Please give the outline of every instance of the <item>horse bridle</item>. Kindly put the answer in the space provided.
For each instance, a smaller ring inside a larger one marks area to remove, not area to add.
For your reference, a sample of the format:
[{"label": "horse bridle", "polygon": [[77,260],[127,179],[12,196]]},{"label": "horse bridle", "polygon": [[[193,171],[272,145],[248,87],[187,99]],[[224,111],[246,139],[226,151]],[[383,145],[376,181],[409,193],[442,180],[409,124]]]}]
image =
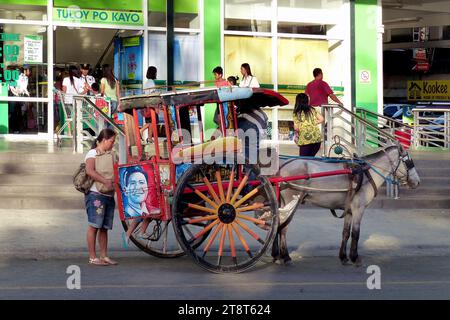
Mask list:
[{"label": "horse bridle", "polygon": [[[407,152],[405,152],[402,147],[398,145],[399,155],[398,161],[396,165],[394,163],[386,152],[387,151],[383,150],[388,158],[392,168],[393,167],[395,166],[395,168],[391,173],[390,171],[390,175],[396,178],[403,183],[406,184],[409,179],[409,171],[415,167],[413,160],[411,158]],[[401,176],[399,176],[397,172],[399,168],[401,163],[405,163],[404,164],[406,168],[406,173]]]}]

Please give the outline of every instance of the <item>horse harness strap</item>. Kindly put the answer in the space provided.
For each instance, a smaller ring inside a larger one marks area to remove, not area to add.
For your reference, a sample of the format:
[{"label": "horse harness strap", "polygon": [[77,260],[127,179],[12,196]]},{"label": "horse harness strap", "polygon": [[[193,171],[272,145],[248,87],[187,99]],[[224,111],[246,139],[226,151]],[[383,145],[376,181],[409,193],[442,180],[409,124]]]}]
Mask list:
[{"label": "horse harness strap", "polygon": [[378,193],[378,189],[372,177],[372,176],[369,171],[369,167],[366,171],[365,169],[364,172],[368,179],[370,184],[371,184],[374,190],[374,197],[376,197]]},{"label": "horse harness strap", "polygon": [[[351,212],[351,203],[356,193],[361,189],[363,181],[363,176],[366,175],[370,184],[371,184],[373,188],[375,193],[376,198],[378,191],[375,183],[369,171],[371,165],[363,165],[355,163],[345,163],[344,166],[346,168],[351,168],[353,173],[349,175],[349,186],[345,202],[345,206],[344,211],[342,215],[338,215],[334,209],[329,209],[334,217],[340,219],[344,217]],[[353,186],[353,182],[355,179],[356,175],[356,187]]]}]

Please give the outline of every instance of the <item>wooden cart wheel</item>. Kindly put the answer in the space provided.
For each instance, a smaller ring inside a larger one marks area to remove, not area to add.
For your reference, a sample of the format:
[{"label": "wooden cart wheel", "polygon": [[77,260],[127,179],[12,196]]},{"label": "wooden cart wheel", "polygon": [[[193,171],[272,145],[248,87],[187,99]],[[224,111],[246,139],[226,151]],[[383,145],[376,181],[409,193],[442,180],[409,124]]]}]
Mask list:
[{"label": "wooden cart wheel", "polygon": [[[130,238],[131,242],[135,244],[139,249],[151,255],[162,258],[174,258],[182,256],[185,254],[184,250],[179,244],[173,232],[172,221],[168,221],[152,220],[147,229],[147,233],[153,236],[149,239],[142,239],[138,237],[139,230],[143,222],[140,222],[138,226],[132,234]],[[125,231],[127,231],[132,221],[132,220],[121,221]]]},{"label": "wooden cart wheel", "polygon": [[[245,176],[241,178],[237,177],[237,165],[209,165],[201,164],[190,167],[180,178],[174,197],[174,203],[172,208],[175,233],[180,243],[186,251],[203,268],[216,273],[241,272],[251,268],[261,257],[274,240],[279,221],[277,201],[272,186],[266,177],[259,175],[259,168],[255,165],[246,165],[247,171]],[[204,205],[198,205],[185,199],[190,199],[185,195],[196,195],[204,200]],[[186,215],[182,209],[185,205],[194,210],[190,215]],[[207,238],[200,244],[196,241],[203,237]]]},{"label": "wooden cart wheel", "polygon": [[[183,248],[179,243],[174,233],[173,220],[163,221],[154,219],[150,223],[146,231],[151,237],[147,239],[143,239],[138,236],[143,222],[140,222],[130,237],[131,242],[135,244],[139,249],[151,255],[162,258],[176,258],[185,255],[185,252]],[[204,237],[199,237],[193,244],[194,246],[198,246],[205,240],[209,233],[205,233]],[[133,220],[121,221],[124,229],[126,232]],[[199,200],[194,197],[190,196],[190,201],[196,202],[199,205],[204,205],[204,203],[201,199]],[[192,209],[188,208],[184,208],[185,215],[189,215]]]}]

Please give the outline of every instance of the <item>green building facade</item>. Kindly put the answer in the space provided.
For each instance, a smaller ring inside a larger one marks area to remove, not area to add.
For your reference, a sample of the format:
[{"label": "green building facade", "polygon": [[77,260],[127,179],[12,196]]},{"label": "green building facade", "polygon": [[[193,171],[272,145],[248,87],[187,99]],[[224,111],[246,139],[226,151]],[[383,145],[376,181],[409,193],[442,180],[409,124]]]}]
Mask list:
[{"label": "green building facade", "polygon": [[[303,91],[307,83],[312,80],[312,71],[316,66],[323,69],[325,79],[348,108],[361,107],[377,112],[382,111],[381,50],[381,6],[378,0],[332,0],[310,1],[264,0],[249,3],[236,0],[174,0],[174,78],[177,83],[196,81],[211,85],[213,68],[220,65],[224,68],[224,76],[240,76],[240,64],[247,62],[263,87],[272,88],[279,91],[289,99],[292,105],[296,94]],[[62,116],[55,105],[53,89],[71,64],[90,63],[93,72],[96,66],[105,63],[113,64],[126,94],[140,92],[148,65],[158,66],[158,84],[167,80],[166,0],[121,0],[117,1],[95,0],[0,0],[0,77],[0,135],[17,134],[51,140]],[[27,94],[13,95],[11,87],[18,87],[23,65],[30,69]],[[283,111],[275,111],[273,129],[281,131],[292,110],[288,108]],[[206,114],[206,121],[212,126],[212,114]]]}]

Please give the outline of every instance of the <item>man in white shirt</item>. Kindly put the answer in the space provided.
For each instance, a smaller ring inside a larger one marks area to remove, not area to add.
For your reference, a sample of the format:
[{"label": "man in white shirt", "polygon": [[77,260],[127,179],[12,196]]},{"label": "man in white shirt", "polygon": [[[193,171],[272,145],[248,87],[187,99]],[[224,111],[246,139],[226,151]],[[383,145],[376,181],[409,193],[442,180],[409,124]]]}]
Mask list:
[{"label": "man in white shirt", "polygon": [[81,74],[80,79],[82,82],[84,86],[84,88],[87,92],[91,92],[92,90],[91,85],[96,82],[94,77],[90,75],[89,76],[90,65],[86,63],[80,65]]}]

